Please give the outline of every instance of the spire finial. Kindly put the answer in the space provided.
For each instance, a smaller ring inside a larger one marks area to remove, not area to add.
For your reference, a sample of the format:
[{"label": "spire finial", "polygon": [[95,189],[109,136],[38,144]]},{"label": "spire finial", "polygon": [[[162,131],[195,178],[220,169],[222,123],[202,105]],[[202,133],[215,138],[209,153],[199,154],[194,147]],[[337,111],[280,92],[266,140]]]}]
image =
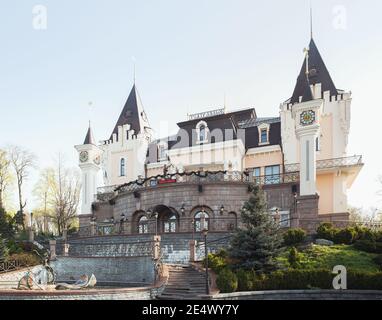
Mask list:
[{"label": "spire finial", "polygon": [[136,59],[133,55],[132,57],[133,65],[133,80],[135,86],[136,83]]},{"label": "spire finial", "polygon": [[313,38],[313,16],[312,1],[310,1],[310,36],[312,40]]},{"label": "spire finial", "polygon": [[91,110],[93,103],[94,102],[90,101],[88,102],[89,112],[89,121],[88,119],[89,125],[89,129],[91,125],[91,114],[92,108]]}]

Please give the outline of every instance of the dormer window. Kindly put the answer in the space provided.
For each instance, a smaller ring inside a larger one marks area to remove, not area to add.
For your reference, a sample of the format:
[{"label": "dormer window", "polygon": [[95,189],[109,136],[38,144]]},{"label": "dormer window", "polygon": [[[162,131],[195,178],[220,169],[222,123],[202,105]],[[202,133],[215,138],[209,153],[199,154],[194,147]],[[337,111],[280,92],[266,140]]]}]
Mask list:
[{"label": "dormer window", "polygon": [[206,122],[204,121],[200,121],[197,125],[196,127],[197,141],[196,140],[197,144],[209,143],[208,142],[208,134],[209,130]]},{"label": "dormer window", "polygon": [[265,123],[264,123],[258,126],[259,133],[259,146],[266,145],[267,145],[270,143],[269,138],[270,125]]},{"label": "dormer window", "polygon": [[268,143],[268,134],[267,129],[262,129],[261,132],[261,141],[259,142],[263,143],[261,144]]}]

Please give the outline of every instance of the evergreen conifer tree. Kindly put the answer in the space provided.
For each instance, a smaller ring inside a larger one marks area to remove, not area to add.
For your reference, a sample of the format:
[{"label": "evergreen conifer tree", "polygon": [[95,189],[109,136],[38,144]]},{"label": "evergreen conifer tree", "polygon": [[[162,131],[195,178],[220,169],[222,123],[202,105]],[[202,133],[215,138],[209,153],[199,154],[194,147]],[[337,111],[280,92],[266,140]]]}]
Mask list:
[{"label": "evergreen conifer tree", "polygon": [[252,187],[252,194],[249,200],[245,203],[241,212],[241,216],[244,227],[237,230],[232,239],[229,251],[232,260],[236,267],[250,270],[254,270],[258,273],[267,273],[277,269],[277,264],[275,260],[280,251],[282,243],[282,237],[279,231],[279,227],[267,209],[265,196],[263,190],[258,186]]}]

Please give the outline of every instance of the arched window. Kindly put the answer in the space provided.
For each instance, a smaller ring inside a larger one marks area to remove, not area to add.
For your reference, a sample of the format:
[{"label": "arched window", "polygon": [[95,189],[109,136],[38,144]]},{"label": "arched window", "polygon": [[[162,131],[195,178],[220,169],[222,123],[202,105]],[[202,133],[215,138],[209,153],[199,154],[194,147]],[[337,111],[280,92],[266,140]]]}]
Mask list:
[{"label": "arched window", "polygon": [[196,213],[194,217],[194,224],[195,232],[200,232],[204,230],[205,229],[209,230],[209,215],[204,211],[200,211]]},{"label": "arched window", "polygon": [[148,218],[146,216],[142,216],[139,220],[138,225],[138,233],[140,234],[144,234],[148,233]]},{"label": "arched window", "polygon": [[176,232],[177,220],[177,216],[174,214],[173,214],[165,221],[164,222],[164,232],[167,233],[171,233]]},{"label": "arched window", "polygon": [[120,176],[125,176],[125,158],[122,158],[120,161]]},{"label": "arched window", "polygon": [[201,141],[205,141],[206,139],[206,129],[204,125],[202,125],[201,127],[200,125],[199,131],[200,129],[199,136],[199,140]]},{"label": "arched window", "polygon": [[196,125],[197,143],[199,144],[208,142],[208,134],[209,130],[206,122],[205,121],[201,121]]}]

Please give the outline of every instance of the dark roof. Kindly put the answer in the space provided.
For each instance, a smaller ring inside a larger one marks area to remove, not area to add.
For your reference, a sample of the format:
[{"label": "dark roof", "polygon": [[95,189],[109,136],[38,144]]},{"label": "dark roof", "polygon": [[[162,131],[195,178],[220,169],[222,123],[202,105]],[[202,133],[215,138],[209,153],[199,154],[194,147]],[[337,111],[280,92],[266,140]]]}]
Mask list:
[{"label": "dark roof", "polygon": [[130,124],[131,130],[135,130],[135,134],[139,134],[140,132],[144,131],[145,127],[150,127],[140,98],[136,88],[136,85],[134,84],[116,124],[110,138],[111,140],[114,133],[118,135],[118,127],[123,125]]},{"label": "dark roof", "polygon": [[302,102],[308,101],[313,99],[312,93],[310,89],[310,85],[321,83],[322,88],[322,92],[329,91],[331,96],[339,94],[337,90],[326,66],[313,39],[311,39],[309,46],[309,57],[308,61],[309,73],[307,78],[306,71],[306,60],[305,58],[299,75],[297,81],[290,103],[294,104],[299,102],[299,97],[302,96]]},{"label": "dark roof", "polygon": [[266,118],[262,118],[250,119],[242,121],[238,123],[239,127],[244,129],[247,128],[257,126],[263,123],[271,124],[274,123],[279,122],[281,121],[280,117],[268,117]]},{"label": "dark roof", "polygon": [[[259,143],[259,134],[258,125],[265,122],[260,122],[255,125],[256,126],[246,127],[245,130],[245,148],[248,149],[253,148],[262,147]],[[268,123],[270,124],[269,131],[269,144],[267,145],[280,145],[281,147],[281,121],[275,121],[277,120]]]},{"label": "dark roof", "polygon": [[[172,141],[169,141],[169,149],[182,148],[195,145],[196,141],[196,133],[195,129],[197,124],[201,121],[207,122],[208,128],[212,135],[211,142],[220,142],[233,139],[237,139],[237,128],[239,127],[238,123],[248,119],[256,119],[256,113],[254,108],[249,108],[243,110],[235,111],[209,117],[195,119],[177,123],[180,129],[176,136],[172,137]],[[218,129],[223,135],[218,134],[214,129]]]},{"label": "dark roof", "polygon": [[96,145],[93,135],[90,125],[89,126],[83,145],[90,144]]}]

